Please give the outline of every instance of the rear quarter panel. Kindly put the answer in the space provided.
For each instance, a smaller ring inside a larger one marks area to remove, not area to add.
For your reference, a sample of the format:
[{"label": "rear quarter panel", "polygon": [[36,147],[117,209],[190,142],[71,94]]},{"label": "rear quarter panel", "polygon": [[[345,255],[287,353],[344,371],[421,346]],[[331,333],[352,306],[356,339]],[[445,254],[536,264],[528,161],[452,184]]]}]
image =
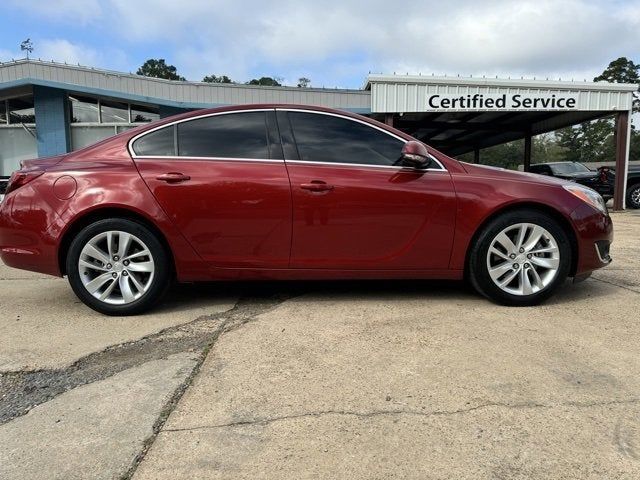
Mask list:
[{"label": "rear quarter panel", "polygon": [[[60,243],[65,234],[80,221],[92,214],[98,214],[100,210],[113,209],[125,210],[142,217],[162,232],[174,256],[176,271],[179,280],[184,281],[207,279],[209,274],[201,259],[160,207],[143,181],[122,142],[115,142],[100,149],[94,149],[67,157],[63,162],[48,170],[45,175],[50,179],[46,182],[38,182],[39,195],[46,201],[57,214],[49,229],[49,235],[55,238],[60,249]],[[75,195],[68,199],[61,199],[56,195],[52,186],[56,179],[62,176],[72,176],[78,185]]]}]

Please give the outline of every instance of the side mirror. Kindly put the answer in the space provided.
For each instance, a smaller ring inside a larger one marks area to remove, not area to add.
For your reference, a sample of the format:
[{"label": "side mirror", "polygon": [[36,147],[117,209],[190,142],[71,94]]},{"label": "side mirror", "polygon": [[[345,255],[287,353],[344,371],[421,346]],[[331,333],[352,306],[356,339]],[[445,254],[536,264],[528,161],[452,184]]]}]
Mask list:
[{"label": "side mirror", "polygon": [[401,156],[402,164],[408,166],[418,169],[424,169],[430,164],[430,159],[426,146],[420,142],[413,140],[406,142],[402,149]]}]

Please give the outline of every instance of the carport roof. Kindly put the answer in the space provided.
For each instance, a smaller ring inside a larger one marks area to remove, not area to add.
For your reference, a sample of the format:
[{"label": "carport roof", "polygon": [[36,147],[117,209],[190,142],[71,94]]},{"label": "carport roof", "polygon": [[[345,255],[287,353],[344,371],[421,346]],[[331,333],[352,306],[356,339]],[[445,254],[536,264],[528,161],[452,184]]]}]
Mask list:
[{"label": "carport roof", "polygon": [[394,126],[448,154],[454,156],[524,138],[527,134],[536,135],[610,115],[615,111],[592,111],[556,112],[483,112],[463,113],[459,112],[443,113],[406,113],[394,120]]},{"label": "carport roof", "polygon": [[[393,122],[394,126],[451,155],[456,155],[526,137],[555,130],[631,109],[633,97],[631,93],[638,89],[638,85],[600,82],[585,82],[553,80],[445,77],[405,75],[385,75],[371,74],[364,89],[371,90],[371,114],[381,120],[390,115],[394,116]],[[474,95],[493,98],[518,95],[524,98],[541,98],[562,97],[574,99],[573,108],[529,108],[521,107],[489,108],[433,107],[429,100],[433,96],[452,98],[466,97]]]}]

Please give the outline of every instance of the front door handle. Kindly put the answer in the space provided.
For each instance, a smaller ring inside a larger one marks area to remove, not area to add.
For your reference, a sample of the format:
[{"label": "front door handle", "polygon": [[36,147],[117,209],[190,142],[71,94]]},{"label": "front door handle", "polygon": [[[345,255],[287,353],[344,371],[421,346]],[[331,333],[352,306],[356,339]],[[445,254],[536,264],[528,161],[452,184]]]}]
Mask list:
[{"label": "front door handle", "polygon": [[300,185],[300,188],[313,192],[321,192],[333,190],[334,186],[326,183],[326,182],[318,180],[313,180],[308,183],[304,183]]},{"label": "front door handle", "polygon": [[170,172],[157,176],[156,179],[162,181],[169,183],[178,183],[190,180],[190,176],[177,172]]}]

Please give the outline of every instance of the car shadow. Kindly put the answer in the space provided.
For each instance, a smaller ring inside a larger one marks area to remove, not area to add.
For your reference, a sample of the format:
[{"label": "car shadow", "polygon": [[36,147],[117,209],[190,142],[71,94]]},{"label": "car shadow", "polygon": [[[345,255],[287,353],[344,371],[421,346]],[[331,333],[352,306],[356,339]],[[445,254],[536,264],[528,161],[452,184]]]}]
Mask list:
[{"label": "car shadow", "polygon": [[[475,303],[496,305],[476,292],[468,283],[461,281],[425,280],[372,280],[302,281],[261,281],[223,282],[208,282],[174,285],[168,293],[163,303],[157,310],[178,310],[185,305],[205,299],[226,298],[235,298],[247,302],[278,298],[287,300],[305,296],[316,302],[326,302],[356,300],[377,300],[382,302],[395,300],[446,301],[459,304]],[[587,298],[608,296],[617,287],[591,279],[575,284],[569,278],[544,305],[570,304],[581,301]]]}]

